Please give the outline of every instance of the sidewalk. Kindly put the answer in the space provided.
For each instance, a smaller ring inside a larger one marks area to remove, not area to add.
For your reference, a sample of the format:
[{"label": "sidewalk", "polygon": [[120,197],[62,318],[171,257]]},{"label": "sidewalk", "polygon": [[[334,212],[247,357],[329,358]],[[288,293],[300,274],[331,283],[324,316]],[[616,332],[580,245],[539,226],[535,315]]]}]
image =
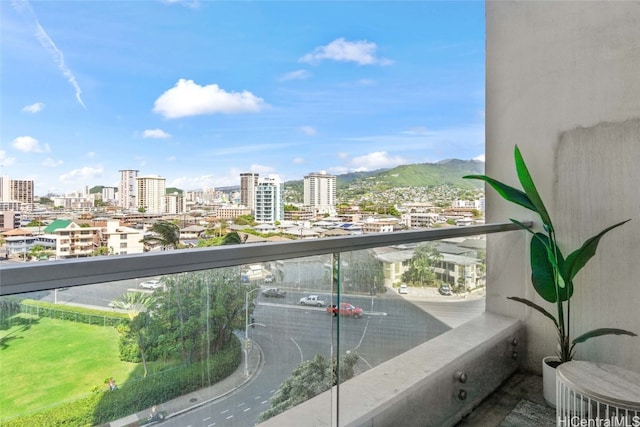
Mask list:
[{"label": "sidewalk", "polygon": [[[238,367],[231,375],[219,382],[209,387],[192,392],[169,401],[157,405],[158,413],[164,414],[166,419],[173,417],[226,396],[252,380],[261,370],[263,365],[262,349],[253,341],[251,341],[252,347],[248,352],[247,364],[249,375],[245,377],[245,363],[244,354]],[[134,427],[144,425],[153,425],[157,423],[153,422],[147,423],[152,408],[149,408],[129,416],[112,422],[106,425],[112,427]],[[244,346],[244,340],[241,344]]]}]

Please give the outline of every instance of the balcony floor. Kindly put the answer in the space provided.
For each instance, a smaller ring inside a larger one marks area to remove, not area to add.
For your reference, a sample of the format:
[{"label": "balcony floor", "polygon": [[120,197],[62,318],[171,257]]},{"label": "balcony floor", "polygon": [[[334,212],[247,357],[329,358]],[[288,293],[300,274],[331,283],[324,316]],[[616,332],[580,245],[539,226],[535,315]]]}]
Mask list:
[{"label": "balcony floor", "polygon": [[542,377],[533,373],[522,371],[518,371],[513,375],[457,425],[457,427],[549,427],[555,426],[555,409],[549,407],[544,400],[542,390]]}]

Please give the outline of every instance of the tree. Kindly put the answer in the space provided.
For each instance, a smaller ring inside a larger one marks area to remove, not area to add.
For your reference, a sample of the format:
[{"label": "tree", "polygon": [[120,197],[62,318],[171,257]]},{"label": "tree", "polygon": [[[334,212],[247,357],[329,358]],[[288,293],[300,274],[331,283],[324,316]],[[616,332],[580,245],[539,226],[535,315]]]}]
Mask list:
[{"label": "tree", "polygon": [[109,248],[105,246],[100,246],[93,251],[92,256],[98,256],[109,255],[110,253]]},{"label": "tree", "polygon": [[42,227],[47,225],[43,222],[39,220],[32,220],[25,226],[30,227]]},{"label": "tree", "polygon": [[[217,270],[173,275],[164,278],[165,290],[158,289],[154,292],[156,303],[153,312],[153,327],[148,328],[149,335],[147,341],[152,346],[146,350],[150,359],[160,357],[182,359],[184,364],[206,359],[212,354],[225,348],[232,342],[234,330],[245,329],[245,292],[254,289],[239,283],[240,272],[238,268],[226,268]],[[248,309],[249,317],[253,311],[253,302]]]},{"label": "tree", "polygon": [[408,270],[404,272],[403,277],[404,281],[411,284],[417,284],[421,286],[435,286],[437,283],[435,269],[434,269],[438,262],[442,260],[442,256],[433,243],[426,243],[420,245],[416,248],[412,258],[411,258]]},{"label": "tree", "polygon": [[147,365],[147,357],[146,352],[150,342],[148,329],[150,316],[149,311],[153,308],[156,303],[154,295],[140,292],[127,292],[111,302],[110,305],[115,308],[126,310],[130,320],[129,324],[121,326],[117,329],[121,334],[119,346],[121,359],[130,362],[138,362],[138,359],[133,357],[133,351],[127,351],[131,346],[135,346],[143,364],[144,377],[148,374]]},{"label": "tree", "polygon": [[224,236],[221,245],[228,245],[241,244],[245,243],[248,237],[246,233],[244,237],[240,236],[238,232],[234,231],[235,232],[228,233]]},{"label": "tree", "polygon": [[177,224],[162,220],[153,224],[150,229],[153,234],[146,236],[140,241],[146,245],[159,245],[164,249],[170,248],[175,249],[179,247],[180,243],[180,230]]},{"label": "tree", "polygon": [[291,376],[283,382],[271,400],[271,408],[260,415],[260,421],[262,422],[314,397],[336,385],[354,377],[354,368],[359,358],[354,351],[341,356],[339,364],[335,359],[328,359],[317,353],[314,358],[303,362],[295,368]]},{"label": "tree", "polygon": [[373,252],[369,250],[345,252],[340,254],[342,265],[341,273],[343,285],[343,290],[346,286],[350,291],[355,291],[370,294],[380,293],[385,291],[384,282],[383,264],[373,255]]},{"label": "tree", "polygon": [[253,216],[251,215],[241,215],[237,217],[236,217],[233,222],[237,225],[247,225],[252,226],[256,224]]}]

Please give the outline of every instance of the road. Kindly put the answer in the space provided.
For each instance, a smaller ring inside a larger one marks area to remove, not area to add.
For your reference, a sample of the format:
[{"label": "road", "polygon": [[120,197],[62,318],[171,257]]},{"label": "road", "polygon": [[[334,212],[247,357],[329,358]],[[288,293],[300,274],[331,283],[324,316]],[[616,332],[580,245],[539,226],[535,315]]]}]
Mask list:
[{"label": "road", "polygon": [[281,384],[301,361],[312,359],[317,353],[329,358],[338,352],[338,342],[340,346],[339,352],[356,351],[361,358],[356,370],[361,372],[379,364],[450,329],[445,324],[404,300],[400,298],[374,299],[367,297],[350,297],[343,300],[362,307],[367,314],[360,319],[334,318],[326,313],[325,308],[303,307],[296,304],[303,293],[290,292],[285,299],[257,298],[258,305],[254,313],[255,321],[266,326],[250,328],[250,339],[258,343],[263,352],[265,362],[263,368],[253,381],[227,397],[166,421],[163,425],[170,426],[210,427],[215,426],[247,426],[256,424],[260,414],[270,407],[269,400]]}]

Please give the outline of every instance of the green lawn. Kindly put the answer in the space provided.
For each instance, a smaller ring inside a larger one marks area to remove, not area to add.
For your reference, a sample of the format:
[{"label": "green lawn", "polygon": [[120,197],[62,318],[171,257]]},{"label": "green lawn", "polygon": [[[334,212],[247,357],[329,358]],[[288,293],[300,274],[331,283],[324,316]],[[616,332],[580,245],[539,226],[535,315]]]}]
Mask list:
[{"label": "green lawn", "polygon": [[32,318],[34,323],[13,327],[8,330],[0,330],[0,386],[2,390],[0,394],[0,418],[5,418],[39,409],[67,400],[75,399],[91,393],[95,388],[106,390],[105,378],[113,377],[119,385],[132,377],[140,375],[141,367],[137,364],[120,361],[118,355],[118,334],[114,327],[104,327],[48,318]]}]

